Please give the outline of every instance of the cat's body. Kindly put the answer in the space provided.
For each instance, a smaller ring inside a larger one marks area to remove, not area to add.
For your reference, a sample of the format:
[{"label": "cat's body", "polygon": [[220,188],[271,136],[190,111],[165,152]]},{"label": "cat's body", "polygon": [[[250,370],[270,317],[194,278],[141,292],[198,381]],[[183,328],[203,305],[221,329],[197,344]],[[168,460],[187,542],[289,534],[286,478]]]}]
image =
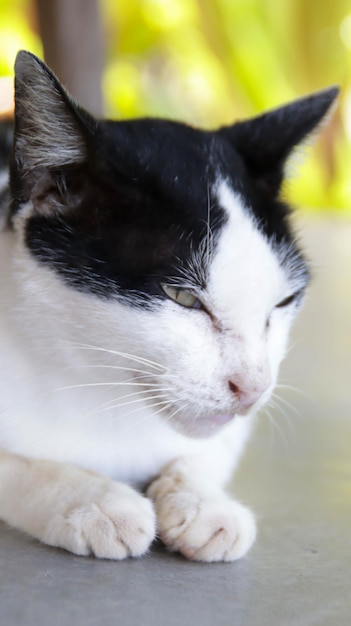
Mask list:
[{"label": "cat's body", "polygon": [[[5,217],[0,249],[1,297],[0,410],[0,518],[46,542],[79,553],[114,558],[143,554],[155,535],[155,511],[158,531],[165,544],[189,557],[204,560],[233,560],[246,552],[256,536],[252,513],[225,495],[222,489],[237,463],[251,429],[253,416],[270,396],[286,346],[289,327],[300,302],[309,274],[287,223],[288,209],[277,199],[284,161],[291,149],[309,133],[328,110],[337,92],[331,90],[256,120],[211,133],[170,122],[143,120],[127,123],[97,122],[73,104],[48,70],[29,54],[22,53],[17,64],[17,97],[15,145],[11,168],[12,203]],[[117,480],[148,490],[149,500]]]}]

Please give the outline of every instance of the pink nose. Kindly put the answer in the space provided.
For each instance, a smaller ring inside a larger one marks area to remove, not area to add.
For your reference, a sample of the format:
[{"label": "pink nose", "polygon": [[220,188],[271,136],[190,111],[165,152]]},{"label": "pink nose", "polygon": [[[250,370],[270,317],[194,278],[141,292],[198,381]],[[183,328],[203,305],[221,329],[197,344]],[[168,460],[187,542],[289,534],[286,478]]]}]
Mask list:
[{"label": "pink nose", "polygon": [[240,386],[233,382],[234,381],[229,380],[228,383],[230,391],[234,394],[239,402],[239,409],[244,410],[250,408],[262,395],[268,388],[270,383],[266,382],[249,387]]}]

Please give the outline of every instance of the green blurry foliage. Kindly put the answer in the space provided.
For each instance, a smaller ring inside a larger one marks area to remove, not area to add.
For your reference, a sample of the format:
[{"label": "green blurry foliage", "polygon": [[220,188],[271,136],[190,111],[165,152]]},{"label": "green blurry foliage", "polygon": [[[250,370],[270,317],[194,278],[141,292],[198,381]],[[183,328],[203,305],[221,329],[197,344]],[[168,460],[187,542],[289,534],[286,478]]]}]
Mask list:
[{"label": "green blurry foliage", "polygon": [[18,50],[24,48],[28,49],[39,56],[42,56],[42,47],[39,35],[37,35],[29,18],[30,14],[30,2],[27,0],[0,0],[0,76],[7,76],[12,75],[13,69],[14,59]]},{"label": "green blurry foliage", "polygon": [[[339,84],[343,90],[338,111],[320,139],[306,151],[307,157],[296,177],[296,158],[291,165],[293,173],[285,190],[286,197],[301,206],[318,209],[322,207],[351,213],[351,6],[348,0],[176,0],[100,0],[105,33],[106,63],[102,84],[108,116],[122,119],[139,116],[156,116],[177,119],[209,128],[229,123],[333,84]],[[16,49],[24,47],[42,56],[41,43],[36,33],[35,14],[30,0],[0,1],[0,74],[7,75],[11,72]]]}]

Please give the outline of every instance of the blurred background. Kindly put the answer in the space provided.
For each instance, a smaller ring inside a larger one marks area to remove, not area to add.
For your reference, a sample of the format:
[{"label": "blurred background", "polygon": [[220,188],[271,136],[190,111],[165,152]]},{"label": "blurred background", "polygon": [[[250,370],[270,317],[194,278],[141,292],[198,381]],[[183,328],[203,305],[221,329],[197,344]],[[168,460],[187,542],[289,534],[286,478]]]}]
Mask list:
[{"label": "blurred background", "polygon": [[340,85],[342,89],[339,109],[322,137],[311,147],[298,177],[294,175],[284,191],[288,199],[310,211],[328,210],[338,214],[350,214],[351,178],[349,174],[351,159],[351,6],[348,0],[201,0],[0,0],[0,110],[7,112],[12,108],[13,66],[16,52],[23,47],[44,58],[75,97],[94,113],[122,119],[137,116],[158,116],[180,119],[196,125],[215,127],[278,105],[312,91],[334,84]]},{"label": "blurred background", "polygon": [[[2,603],[15,618],[0,623],[17,624],[19,614],[27,625],[44,623],[69,624],[78,612],[88,617],[81,623],[114,625],[118,614],[123,624],[155,624],[154,598],[166,597],[167,623],[230,624],[234,616],[237,624],[312,624],[349,626],[350,620],[351,413],[351,0],[0,0],[0,112],[10,116],[13,109],[13,64],[18,49],[25,48],[44,58],[76,99],[93,113],[121,119],[138,116],[160,116],[179,119],[208,128],[226,124],[333,84],[341,85],[341,96],[336,112],[317,140],[307,148],[305,158],[284,189],[287,199],[297,206],[297,226],[303,235],[303,247],[311,262],[313,279],[307,303],[294,329],[291,352],[282,369],[280,383],[271,404],[262,415],[233,488],[242,501],[252,505],[260,519],[260,536],[251,561],[223,569],[194,568],[153,551],[148,560],[118,565],[75,560],[73,571],[69,560],[3,527],[0,533],[5,557]],[[181,612],[191,605],[195,619],[189,621]],[[180,565],[181,574],[168,574]],[[152,606],[144,603],[150,595]]]}]

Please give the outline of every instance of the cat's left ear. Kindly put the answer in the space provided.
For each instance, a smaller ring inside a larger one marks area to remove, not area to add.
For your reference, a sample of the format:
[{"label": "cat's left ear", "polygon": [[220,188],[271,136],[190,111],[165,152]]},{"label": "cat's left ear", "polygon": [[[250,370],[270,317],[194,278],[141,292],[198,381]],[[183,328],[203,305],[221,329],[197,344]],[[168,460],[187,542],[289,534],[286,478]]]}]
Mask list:
[{"label": "cat's left ear", "polygon": [[220,135],[229,140],[243,158],[250,173],[265,192],[274,195],[278,193],[284,174],[284,165],[292,150],[314,131],[328,114],[339,93],[338,87],[332,87],[308,96],[249,120],[237,123],[229,127],[223,127],[218,131]]}]

